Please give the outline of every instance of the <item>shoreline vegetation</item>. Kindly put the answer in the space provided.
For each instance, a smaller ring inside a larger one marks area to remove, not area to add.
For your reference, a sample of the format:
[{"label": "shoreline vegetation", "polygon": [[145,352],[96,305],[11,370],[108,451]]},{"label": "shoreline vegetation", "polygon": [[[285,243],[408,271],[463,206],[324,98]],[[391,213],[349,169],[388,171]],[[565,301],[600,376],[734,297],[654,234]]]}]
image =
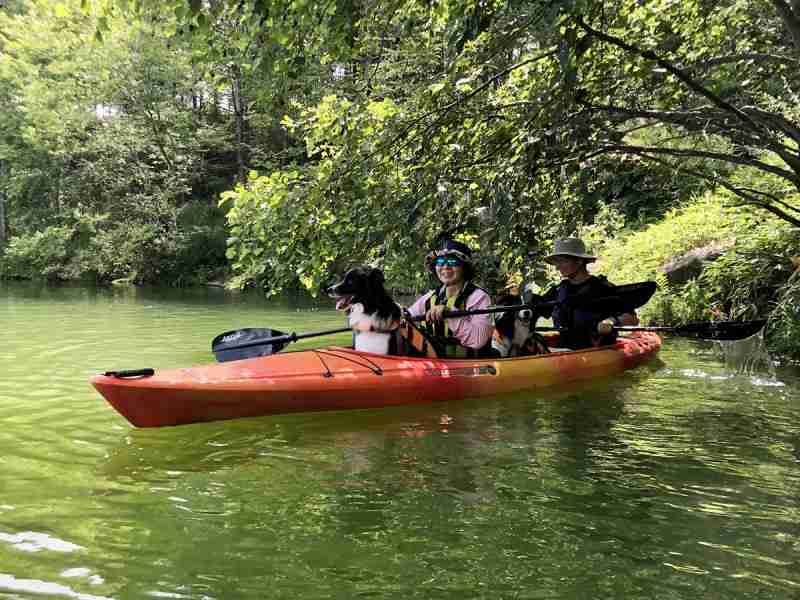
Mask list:
[{"label": "shoreline vegetation", "polygon": [[158,284],[259,290],[269,297],[288,290],[317,294],[325,282],[355,263],[383,267],[389,287],[415,293],[430,286],[421,267],[425,252],[439,236],[456,237],[478,249],[483,283],[492,293],[523,282],[546,286],[555,276],[541,261],[556,238],[578,234],[600,258],[597,268],[617,284],[656,279],[661,290],[641,312],[643,322],[677,326],[690,320],[770,318],[765,338],[772,353],[800,359],[800,64],[800,8],[780,0],[757,4],[723,0],[712,7],[698,0],[528,3],[407,2],[399,7],[380,2],[354,8],[349,2],[272,4],[258,1],[131,0],[127,3],[73,0],[7,0],[0,5],[0,241],[0,278],[122,286]]}]

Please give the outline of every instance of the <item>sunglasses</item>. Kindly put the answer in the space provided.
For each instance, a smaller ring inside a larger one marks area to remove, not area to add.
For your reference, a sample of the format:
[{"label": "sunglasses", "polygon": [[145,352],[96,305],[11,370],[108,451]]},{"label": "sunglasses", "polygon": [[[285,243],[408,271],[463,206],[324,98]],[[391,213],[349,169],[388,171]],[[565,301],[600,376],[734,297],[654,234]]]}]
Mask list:
[{"label": "sunglasses", "polygon": [[461,259],[451,256],[442,256],[437,258],[433,261],[434,267],[442,267],[446,266],[453,267],[458,267],[463,265],[464,263]]}]

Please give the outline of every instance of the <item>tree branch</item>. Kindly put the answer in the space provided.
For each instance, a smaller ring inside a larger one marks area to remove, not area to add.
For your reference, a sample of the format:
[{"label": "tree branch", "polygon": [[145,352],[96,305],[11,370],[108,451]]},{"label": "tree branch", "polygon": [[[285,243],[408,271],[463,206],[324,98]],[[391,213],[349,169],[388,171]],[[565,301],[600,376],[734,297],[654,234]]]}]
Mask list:
[{"label": "tree branch", "polygon": [[748,53],[714,57],[684,66],[688,69],[694,69],[702,67],[710,67],[739,62],[744,61],[752,61],[761,63],[768,62],[774,62],[792,66],[798,65],[800,60],[789,56],[765,53],[752,52]]},{"label": "tree branch", "polygon": [[[779,218],[797,227],[800,227],[800,219],[788,214],[776,206],[750,195],[747,188],[739,188],[727,181],[718,177],[708,175],[702,172],[687,168],[659,158],[645,155],[643,157],[663,165],[680,172],[700,178],[713,184],[718,185],[731,192],[746,201],[747,204],[761,208],[773,214]],[[778,200],[779,203],[794,211],[799,210]],[[770,194],[756,191],[756,193],[773,198]]]},{"label": "tree branch", "polygon": [[589,34],[615,46],[648,60],[653,61],[676,77],[692,90],[706,98],[720,108],[735,115],[744,123],[758,132],[760,127],[747,115],[709,90],[676,66],[660,57],[650,50],[643,50],[616,37],[594,29],[585,23],[581,17],[577,16],[574,21]]},{"label": "tree branch", "polygon": [[[800,176],[800,159],[797,148],[789,146],[771,138],[765,140],[749,131],[738,130],[725,127],[725,123],[717,123],[723,115],[706,111],[690,111],[686,112],[668,111],[635,110],[609,105],[597,105],[585,103],[588,108],[605,111],[611,114],[621,115],[625,120],[632,118],[645,118],[677,125],[692,131],[712,132],[727,138],[736,143],[747,144],[759,149],[767,149],[778,155],[796,174]],[[746,107],[741,110],[751,113],[755,119],[761,121],[766,129],[776,129],[800,145],[800,129],[782,116],[753,107]]]},{"label": "tree branch", "polygon": [[674,156],[705,158],[736,164],[751,166],[778,176],[791,182],[800,189],[800,177],[790,171],[754,159],[733,155],[700,150],[652,147],[634,146],[622,144],[605,144],[602,149],[613,152],[638,154],[639,155],[660,154]]},{"label": "tree branch", "polygon": [[[526,65],[554,55],[557,50],[550,50],[510,66],[501,70],[468,94],[446,105],[430,111],[414,119],[398,133],[385,143],[358,162],[365,161],[382,151],[392,146],[397,142],[404,138],[418,125],[430,117],[436,115],[446,115],[452,109],[462,104],[482,91],[491,84],[511,72]],[[437,125],[443,121],[444,116],[440,116],[420,132],[420,135],[424,135]],[[409,144],[408,140],[396,150],[401,150]],[[351,171],[352,167],[346,170],[347,174]]]}]

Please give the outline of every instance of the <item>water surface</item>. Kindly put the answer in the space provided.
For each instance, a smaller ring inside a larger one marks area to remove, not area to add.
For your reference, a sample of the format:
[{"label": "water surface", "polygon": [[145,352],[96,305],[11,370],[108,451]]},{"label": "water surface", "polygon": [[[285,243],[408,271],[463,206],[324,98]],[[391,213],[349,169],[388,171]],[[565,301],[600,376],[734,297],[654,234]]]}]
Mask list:
[{"label": "water surface", "polygon": [[[800,593],[800,379],[792,370],[731,372],[715,346],[669,339],[657,361],[616,378],[551,391],[419,407],[277,416],[149,430],[134,429],[89,387],[88,376],[108,369],[185,366],[213,361],[209,342],[222,331],[249,326],[309,332],[343,325],[328,304],[288,298],[273,302],[211,290],[84,289],[1,284],[0,323],[5,333],[0,355],[0,597],[7,598],[475,598],[797,598]],[[343,336],[308,340],[295,348],[347,340]]]}]

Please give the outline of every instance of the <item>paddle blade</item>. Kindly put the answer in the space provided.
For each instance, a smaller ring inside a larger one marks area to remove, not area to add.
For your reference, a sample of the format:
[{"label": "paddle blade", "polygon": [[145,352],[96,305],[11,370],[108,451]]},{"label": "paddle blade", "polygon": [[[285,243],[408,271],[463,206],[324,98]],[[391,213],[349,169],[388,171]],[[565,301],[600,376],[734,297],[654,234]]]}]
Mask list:
[{"label": "paddle blade", "polygon": [[615,286],[614,293],[622,298],[622,305],[626,312],[631,312],[647,303],[652,297],[657,290],[657,284],[653,281],[642,282]]},{"label": "paddle blade", "polygon": [[674,328],[673,333],[681,336],[693,338],[720,341],[730,341],[746,339],[756,334],[763,329],[767,320],[753,320],[740,322],[730,321],[720,321],[716,322],[712,321],[689,323]]},{"label": "paddle blade", "polygon": [[567,299],[567,303],[574,308],[589,310],[594,313],[611,315],[631,312],[647,303],[653,295],[657,289],[657,284],[651,281],[616,286],[609,290],[610,296],[599,297],[576,295]]},{"label": "paddle blade", "polygon": [[[286,345],[285,341],[270,342],[268,339],[287,335],[280,331],[267,328],[245,328],[221,333],[212,340],[212,350],[218,362],[223,362],[270,355],[278,352]],[[241,348],[236,346],[243,345],[263,339],[263,343]]]}]

